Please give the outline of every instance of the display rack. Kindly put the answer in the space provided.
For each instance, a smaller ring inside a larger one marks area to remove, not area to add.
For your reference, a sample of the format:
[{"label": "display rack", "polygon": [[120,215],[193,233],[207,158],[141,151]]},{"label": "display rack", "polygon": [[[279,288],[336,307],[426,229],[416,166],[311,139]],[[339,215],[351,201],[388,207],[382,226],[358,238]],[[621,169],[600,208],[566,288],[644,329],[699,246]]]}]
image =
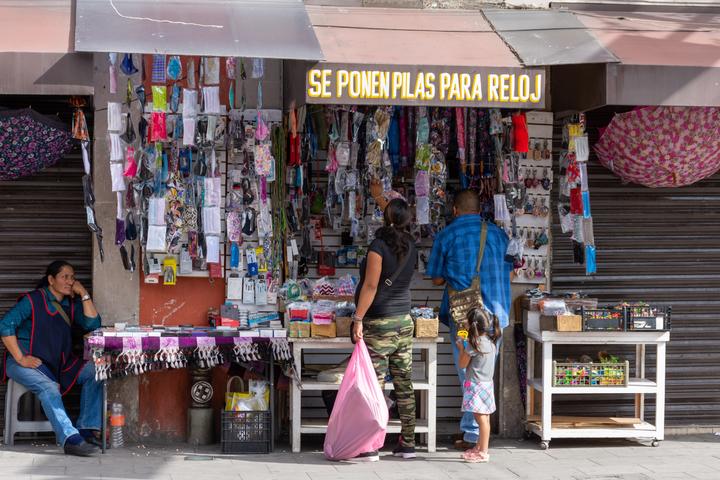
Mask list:
[{"label": "display rack", "polygon": [[[425,365],[426,379],[412,382],[414,390],[420,392],[420,417],[417,422],[415,432],[425,436],[428,452],[435,452],[436,444],[437,344],[442,342],[443,338],[414,338],[413,349],[421,351],[421,360]],[[340,383],[319,382],[311,379],[306,379],[301,377],[300,381],[293,379],[290,392],[291,397],[292,451],[296,453],[301,451],[301,434],[324,434],[327,430],[327,419],[303,419],[302,414],[302,392],[307,391],[338,390]],[[354,347],[349,338],[296,338],[288,339],[292,344],[295,371],[301,375],[302,369],[302,354],[304,350],[350,350]],[[387,430],[388,433],[400,433],[400,423],[396,420],[390,420]],[[388,382],[384,387],[388,390],[393,389],[393,384]]]},{"label": "display rack", "polygon": [[[536,433],[541,438],[541,449],[547,449],[552,438],[622,438],[649,439],[655,447],[664,439],[665,385],[666,346],[671,334],[667,331],[593,332],[558,332],[527,329],[527,370],[526,433]],[[636,345],[635,378],[630,378],[626,386],[553,386],[553,349],[555,345]],[[604,422],[592,417],[554,417],[557,423],[553,423],[552,404],[555,395],[577,395],[634,394],[635,418],[610,418]],[[656,376],[655,381],[646,378],[645,359],[647,345],[656,345]],[[655,394],[655,425],[645,421],[645,398],[647,394]],[[540,378],[535,378],[535,354],[536,342],[542,345],[542,369]],[[535,392],[540,392],[542,400],[540,417],[535,417]]]}]

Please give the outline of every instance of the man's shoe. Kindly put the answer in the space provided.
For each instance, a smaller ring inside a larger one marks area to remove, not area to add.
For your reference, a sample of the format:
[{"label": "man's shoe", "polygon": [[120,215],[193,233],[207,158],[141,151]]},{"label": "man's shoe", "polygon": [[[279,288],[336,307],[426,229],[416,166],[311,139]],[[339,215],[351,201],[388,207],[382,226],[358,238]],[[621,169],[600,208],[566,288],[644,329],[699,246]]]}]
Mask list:
[{"label": "man's shoe", "polygon": [[90,444],[101,448],[102,446],[101,432],[97,430],[80,430],[80,434],[86,442]]},{"label": "man's shoe", "polygon": [[393,450],[393,455],[397,457],[401,457],[404,459],[409,459],[416,458],[416,453],[414,447],[404,446],[400,444]]},{"label": "man's shoe", "polygon": [[76,456],[87,457],[95,455],[98,451],[98,447],[84,441],[78,444],[71,444],[67,443],[63,446],[65,455],[72,455]]}]

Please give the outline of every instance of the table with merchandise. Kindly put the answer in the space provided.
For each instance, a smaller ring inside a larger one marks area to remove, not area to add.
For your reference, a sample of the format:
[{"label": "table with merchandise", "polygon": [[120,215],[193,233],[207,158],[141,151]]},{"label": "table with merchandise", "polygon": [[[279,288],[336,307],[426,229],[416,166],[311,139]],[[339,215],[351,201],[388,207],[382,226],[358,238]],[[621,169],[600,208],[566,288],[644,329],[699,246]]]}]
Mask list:
[{"label": "table with merchandise", "polygon": [[[266,328],[241,329],[237,328],[183,327],[128,327],[123,329],[103,328],[85,335],[85,359],[94,363],[96,371],[96,379],[103,383],[102,450],[106,451],[107,411],[107,383],[109,379],[132,375],[140,375],[149,371],[167,370],[187,367],[189,363],[205,369],[214,367],[227,361],[248,362],[267,361],[272,365],[275,360],[289,360],[291,352],[284,329]],[[273,418],[273,404],[274,376],[270,367],[268,377],[270,397],[269,405],[270,417]]]},{"label": "table with merchandise", "polygon": [[[285,311],[292,353],[294,375],[292,379],[290,394],[292,452],[301,452],[301,434],[325,434],[329,421],[325,418],[308,418],[303,416],[302,396],[304,392],[333,391],[340,389],[345,365],[313,375],[303,363],[303,354],[310,352],[318,353],[322,351],[348,352],[354,348],[350,338],[351,318],[354,308],[351,296],[333,295],[324,295],[316,293],[310,301],[298,301],[288,304]],[[420,361],[413,364],[413,389],[420,393],[419,409],[420,413],[415,432],[424,437],[429,452],[435,452],[436,445],[437,345],[444,340],[438,336],[438,319],[435,311],[428,307],[415,307],[411,312],[415,325],[415,336],[412,349],[420,351]],[[400,433],[400,423],[396,420],[390,420],[387,433]],[[385,382],[385,390],[393,389],[392,382]],[[322,288],[322,279],[315,284],[316,291]]]},{"label": "table with merchandise", "polygon": [[[543,316],[537,311],[525,311],[525,329],[527,340],[526,432],[537,434],[541,440],[541,448],[547,449],[551,440],[557,438],[626,438],[650,440],[653,446],[657,446],[664,438],[666,347],[670,339],[669,314],[652,312],[652,317],[633,316],[631,308],[582,309],[576,314],[552,316]],[[634,417],[569,417],[552,415],[552,402],[559,395],[607,395],[634,394]],[[562,362],[553,358],[554,347],[561,345],[606,346],[635,345],[634,374],[629,363],[605,352],[600,352],[597,359],[587,355]],[[646,377],[646,347],[656,346],[655,379]],[[655,419],[653,424],[645,419],[645,395],[655,395]],[[536,345],[542,347],[540,375],[536,376]],[[536,415],[535,392],[541,396],[540,415]]]}]

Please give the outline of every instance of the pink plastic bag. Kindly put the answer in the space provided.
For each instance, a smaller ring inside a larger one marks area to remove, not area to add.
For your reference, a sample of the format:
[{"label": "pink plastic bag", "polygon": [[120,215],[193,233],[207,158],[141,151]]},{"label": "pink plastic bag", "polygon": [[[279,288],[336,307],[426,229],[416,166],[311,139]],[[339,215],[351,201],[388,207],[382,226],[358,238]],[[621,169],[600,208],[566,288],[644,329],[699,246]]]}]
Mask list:
[{"label": "pink plastic bag", "polygon": [[324,444],[324,453],[329,460],[344,460],[356,457],[362,453],[379,450],[384,443],[389,415],[387,404],[379,384],[366,346],[363,340],[359,340],[356,344],[343,378],[330,418]]}]

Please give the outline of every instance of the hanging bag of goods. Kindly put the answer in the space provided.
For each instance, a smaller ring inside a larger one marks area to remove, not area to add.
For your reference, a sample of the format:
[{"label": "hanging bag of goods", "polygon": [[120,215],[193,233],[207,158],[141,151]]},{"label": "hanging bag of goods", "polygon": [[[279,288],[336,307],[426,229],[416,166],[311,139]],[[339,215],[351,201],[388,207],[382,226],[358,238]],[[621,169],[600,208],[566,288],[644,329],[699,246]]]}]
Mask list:
[{"label": "hanging bag of goods", "polygon": [[487,224],[483,222],[481,232],[480,244],[475,275],[469,288],[461,290],[456,290],[448,286],[450,313],[452,319],[459,328],[466,319],[469,311],[476,308],[485,308],[481,293],[480,272],[480,268],[484,254],[487,236]]}]

